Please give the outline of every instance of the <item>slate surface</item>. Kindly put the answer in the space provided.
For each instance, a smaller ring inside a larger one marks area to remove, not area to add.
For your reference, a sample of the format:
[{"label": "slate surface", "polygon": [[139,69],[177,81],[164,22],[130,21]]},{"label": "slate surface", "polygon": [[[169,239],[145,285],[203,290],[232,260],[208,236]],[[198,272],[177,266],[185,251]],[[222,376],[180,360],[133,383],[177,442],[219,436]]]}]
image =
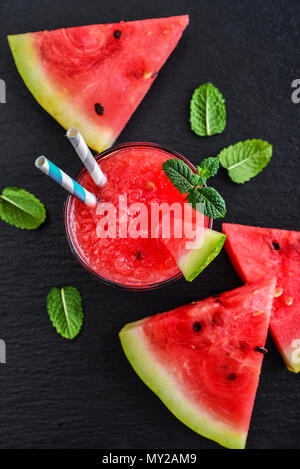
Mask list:
[{"label": "slate surface", "polygon": [[[81,166],[64,136],[64,130],[35,102],[15,69],[5,35],[68,26],[190,13],[190,25],[150,91],[117,141],[153,141],[170,146],[196,162],[206,156],[214,155],[226,145],[248,138],[265,138],[274,144],[273,162],[257,178],[242,186],[234,185],[221,170],[214,184],[225,196],[229,209],[226,221],[299,230],[299,125],[300,107],[291,102],[291,81],[298,77],[298,53],[300,37],[300,4],[296,1],[191,1],[89,0],[85,1],[47,0],[32,2],[1,0],[0,76],[7,84],[7,104],[0,104],[0,135],[1,147],[0,168],[1,188],[10,185],[24,187],[36,194],[47,206],[48,220],[41,229],[31,232],[18,230],[1,222],[0,279],[0,335],[7,343],[7,364],[0,366],[1,382],[0,405],[0,448],[219,448],[216,444],[197,435],[177,421],[137,377],[122,354],[117,333],[124,323],[238,286],[240,282],[224,252],[192,285],[182,280],[164,289],[147,293],[133,293],[116,290],[95,281],[76,263],[68,249],[63,230],[62,217],[63,191],[33,168],[33,160],[37,155],[46,154],[74,176]],[[270,352],[265,360],[248,439],[248,448],[299,448],[300,394],[300,377],[287,371],[270,338]],[[222,135],[202,140],[189,130],[188,119],[189,100],[195,86],[210,80],[223,91],[227,102],[228,126]],[[51,286],[76,285],[82,293],[86,317],[83,331],[75,341],[63,340],[50,325],[45,306],[46,296]]]}]

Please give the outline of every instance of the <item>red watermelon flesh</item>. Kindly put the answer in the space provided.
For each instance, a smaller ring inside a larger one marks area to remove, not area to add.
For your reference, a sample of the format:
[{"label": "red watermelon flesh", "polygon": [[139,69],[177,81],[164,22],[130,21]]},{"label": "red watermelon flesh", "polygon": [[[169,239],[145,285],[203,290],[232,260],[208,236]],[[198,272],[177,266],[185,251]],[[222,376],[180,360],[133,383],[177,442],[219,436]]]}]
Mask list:
[{"label": "red watermelon flesh", "polygon": [[300,372],[300,297],[299,293],[300,271],[300,232],[231,224],[223,224],[223,232],[228,236],[225,246],[229,256],[236,270],[245,282],[256,282],[272,275],[277,275],[277,284],[270,323],[270,329],[275,342],[286,363],[289,370],[295,372]]},{"label": "red watermelon flesh", "polygon": [[19,72],[30,90],[40,104],[66,128],[77,126],[89,145],[99,152],[110,146],[115,140],[147,92],[156,77],[158,72],[176,46],[189,20],[188,15],[119,23],[94,25],[7,36]]},{"label": "red watermelon flesh", "polygon": [[170,410],[185,424],[202,435],[230,448],[243,448],[245,444],[261,368],[263,355],[254,348],[264,346],[268,329],[276,281],[274,277],[258,284],[246,286],[185,306],[125,326],[120,333],[121,342],[127,358],[141,379],[154,391]]}]

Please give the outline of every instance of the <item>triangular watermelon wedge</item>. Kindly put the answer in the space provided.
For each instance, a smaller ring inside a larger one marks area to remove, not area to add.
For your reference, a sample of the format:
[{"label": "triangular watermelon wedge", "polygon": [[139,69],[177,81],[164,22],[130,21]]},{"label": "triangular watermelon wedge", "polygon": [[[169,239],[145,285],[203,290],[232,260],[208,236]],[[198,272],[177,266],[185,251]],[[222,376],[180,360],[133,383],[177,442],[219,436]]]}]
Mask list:
[{"label": "triangular watermelon wedge", "polygon": [[149,89],[161,68],[177,44],[189,21],[188,15],[183,16],[77,27],[7,36],[18,70],[27,86],[38,102],[66,129],[73,126],[79,129],[89,146],[100,152],[112,145]]},{"label": "triangular watermelon wedge", "polygon": [[[156,236],[159,236],[160,241],[170,253],[187,281],[193,281],[215,258],[221,250],[225,242],[226,236],[223,234],[208,228],[208,220],[203,214],[192,209],[192,207],[187,203],[184,208],[184,216],[182,217],[168,215],[162,218],[161,223],[157,228]],[[162,226],[170,227],[164,235]]]},{"label": "triangular watermelon wedge", "polygon": [[240,276],[246,282],[256,282],[272,275],[277,275],[277,284],[270,323],[270,330],[278,349],[282,355],[289,370],[298,373],[300,369],[300,296],[299,292],[300,272],[300,232],[231,224],[223,224],[223,232],[228,236],[225,246],[232,263]]},{"label": "triangular watermelon wedge", "polygon": [[179,238],[171,238],[161,239],[161,241],[171,254],[187,281],[193,281],[215,258],[220,252],[225,242],[226,236],[223,234],[208,228],[203,228],[203,238],[197,241],[197,237],[194,241],[187,240],[185,237]]},{"label": "triangular watermelon wedge", "polygon": [[246,440],[263,358],[260,347],[264,346],[267,334],[273,299],[276,279],[274,278],[255,285],[246,286],[200,301],[126,325],[120,332],[122,346],[129,361],[138,375],[158,396],[175,416],[194,431],[229,448],[244,448]]}]

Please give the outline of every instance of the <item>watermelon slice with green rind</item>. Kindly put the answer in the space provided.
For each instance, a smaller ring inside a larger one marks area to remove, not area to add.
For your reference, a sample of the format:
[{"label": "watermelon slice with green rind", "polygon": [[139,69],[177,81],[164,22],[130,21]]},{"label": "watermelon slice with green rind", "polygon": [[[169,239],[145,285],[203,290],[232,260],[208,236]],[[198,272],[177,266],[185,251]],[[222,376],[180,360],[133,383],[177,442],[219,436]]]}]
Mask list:
[{"label": "watermelon slice with green rind", "polygon": [[245,282],[256,282],[264,279],[271,275],[277,275],[277,284],[270,323],[270,330],[273,338],[289,370],[298,373],[300,369],[300,297],[299,293],[300,271],[300,232],[224,223],[223,232],[228,236],[225,246],[231,261],[238,273]]},{"label": "watermelon slice with green rind", "polygon": [[[166,238],[161,238],[161,241],[171,254],[187,281],[193,281],[215,258],[220,252],[224,244],[226,239],[225,235],[214,230],[200,226],[200,230],[198,230],[198,236],[196,230],[193,238],[189,238],[183,234],[181,238],[170,237]],[[185,227],[188,223],[185,220]]]},{"label": "watermelon slice with green rind", "polygon": [[187,15],[173,17],[107,24],[94,25],[7,36],[18,70],[28,88],[39,103],[65,128],[77,127],[89,146],[100,152],[112,145],[147,92],[161,68],[177,44],[189,20]]},{"label": "watermelon slice with green rind", "polygon": [[122,346],[129,361],[138,375],[158,396],[175,416],[194,431],[229,448],[244,448],[260,374],[263,356],[256,348],[264,346],[268,329],[276,281],[274,278],[259,283],[243,287],[160,314],[127,325],[119,332]]}]

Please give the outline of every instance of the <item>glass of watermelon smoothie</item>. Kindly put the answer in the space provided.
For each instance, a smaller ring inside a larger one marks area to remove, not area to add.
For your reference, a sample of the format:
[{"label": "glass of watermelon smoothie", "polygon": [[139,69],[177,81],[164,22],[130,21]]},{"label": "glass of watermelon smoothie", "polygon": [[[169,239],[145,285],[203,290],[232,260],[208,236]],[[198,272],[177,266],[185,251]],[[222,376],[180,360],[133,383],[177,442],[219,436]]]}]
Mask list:
[{"label": "glass of watermelon smoothie", "polygon": [[[147,207],[154,203],[160,204],[164,202],[171,205],[175,202],[186,206],[186,196],[178,191],[164,173],[162,165],[167,159],[174,158],[182,159],[196,173],[195,167],[186,158],[174,151],[153,143],[137,142],[123,144],[110,148],[96,157],[97,161],[107,178],[107,183],[102,187],[96,186],[87,170],[83,168],[75,179],[85,188],[95,194],[101,203],[108,203],[115,207],[120,203],[120,196],[126,199],[126,207],[121,216],[121,209],[116,215],[116,231],[113,236],[104,237],[99,235],[99,211],[93,207],[89,207],[73,196],[69,194],[66,199],[64,207],[64,224],[66,234],[71,250],[80,264],[92,275],[108,284],[131,290],[149,290],[166,285],[182,277],[182,273],[170,251],[162,241],[151,232],[147,233],[147,237],[127,237],[120,227],[125,222],[120,217],[126,217],[129,221],[133,216],[129,207],[136,203],[143,204]],[[212,228],[212,220],[202,216],[202,222],[205,228]]]}]

